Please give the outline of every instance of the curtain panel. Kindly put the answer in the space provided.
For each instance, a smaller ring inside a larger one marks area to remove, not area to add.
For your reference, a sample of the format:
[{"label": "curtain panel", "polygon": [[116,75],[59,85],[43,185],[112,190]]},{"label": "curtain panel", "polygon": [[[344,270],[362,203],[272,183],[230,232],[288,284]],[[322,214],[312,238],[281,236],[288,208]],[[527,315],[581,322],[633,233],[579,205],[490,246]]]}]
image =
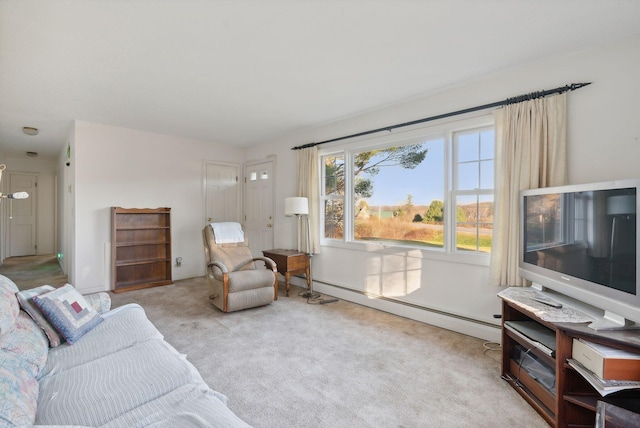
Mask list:
[{"label": "curtain panel", "polygon": [[309,205],[309,214],[308,218],[310,227],[310,245],[307,247],[306,238],[306,225],[303,221],[298,223],[298,235],[301,239],[301,248],[309,248],[312,254],[318,254],[320,251],[319,226],[320,210],[319,204],[320,198],[320,189],[318,165],[318,155],[317,146],[296,150],[297,156],[297,169],[298,173],[297,182],[297,196],[307,197]]},{"label": "curtain panel", "polygon": [[490,284],[504,286],[520,286],[529,285],[518,274],[519,255],[521,243],[519,233],[520,216],[519,193],[523,190],[562,185],[566,184],[567,178],[566,133],[566,93],[523,102],[506,106],[494,112],[496,128],[496,149],[495,166],[496,170],[494,223],[489,278]]}]

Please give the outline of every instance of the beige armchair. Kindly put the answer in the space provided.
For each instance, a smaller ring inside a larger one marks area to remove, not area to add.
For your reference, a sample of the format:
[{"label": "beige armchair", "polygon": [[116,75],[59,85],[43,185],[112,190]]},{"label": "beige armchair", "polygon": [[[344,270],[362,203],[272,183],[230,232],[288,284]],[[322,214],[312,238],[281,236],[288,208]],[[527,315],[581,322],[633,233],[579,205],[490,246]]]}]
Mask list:
[{"label": "beige armchair", "polygon": [[213,228],[209,223],[203,230],[204,249],[207,266],[207,274],[209,286],[209,297],[213,305],[224,312],[230,312],[258,306],[266,305],[277,299],[277,270],[276,263],[271,259],[264,257],[253,258],[251,254],[246,236],[244,242],[230,243],[217,243]]}]

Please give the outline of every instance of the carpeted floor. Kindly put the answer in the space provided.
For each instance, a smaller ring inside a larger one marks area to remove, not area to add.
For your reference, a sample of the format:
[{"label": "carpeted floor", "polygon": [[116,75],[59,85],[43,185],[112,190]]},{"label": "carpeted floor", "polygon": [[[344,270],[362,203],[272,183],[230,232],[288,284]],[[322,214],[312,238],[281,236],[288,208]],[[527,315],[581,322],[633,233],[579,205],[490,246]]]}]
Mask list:
[{"label": "carpeted floor", "polygon": [[41,256],[33,256],[13,257],[5,259],[0,269],[0,273],[14,281],[18,286],[22,290],[28,289],[47,284],[56,287],[64,285],[67,281],[67,275],[64,274],[55,255],[43,255]]},{"label": "carpeted floor", "polygon": [[500,376],[499,351],[484,352],[483,341],[344,301],[323,305],[310,305],[293,290],[289,298],[282,293],[279,300],[267,306],[234,313],[224,314],[209,305],[204,278],[195,278],[170,285],[112,295],[113,307],[132,302],[141,303],[149,317],[172,345],[197,367],[209,385],[229,397],[229,408],[254,427],[508,427],[514,426],[548,427],[543,420]]},{"label": "carpeted floor", "polygon": [[[212,307],[208,302],[205,278],[193,278],[170,285],[116,294],[111,292],[113,307],[129,303],[141,303],[149,317],[172,345],[195,365],[209,385],[229,397],[229,407],[240,417],[256,428],[285,427],[509,427],[514,426],[549,427],[544,421],[500,376],[499,351],[486,351],[481,340],[344,301],[323,305],[311,305],[296,294],[300,289],[293,287],[290,297],[285,297],[282,285],[280,299],[268,306],[225,314]],[[54,256],[6,259],[0,271],[24,289],[44,284],[59,286],[67,281]]]}]

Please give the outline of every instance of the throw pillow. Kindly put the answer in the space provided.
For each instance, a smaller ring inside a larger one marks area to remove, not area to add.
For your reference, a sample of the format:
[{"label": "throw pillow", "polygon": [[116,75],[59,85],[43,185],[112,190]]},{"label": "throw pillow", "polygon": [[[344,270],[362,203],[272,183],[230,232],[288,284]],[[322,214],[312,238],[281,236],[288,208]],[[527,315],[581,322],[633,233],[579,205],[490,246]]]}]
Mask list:
[{"label": "throw pillow", "polygon": [[9,330],[15,322],[19,312],[19,306],[14,294],[18,292],[18,288],[12,280],[0,274],[0,334],[2,334]]},{"label": "throw pillow", "polygon": [[55,288],[49,285],[44,285],[33,289],[21,291],[16,294],[19,303],[22,309],[30,315],[31,317],[44,332],[49,340],[49,346],[53,348],[61,344],[64,340],[52,325],[49,323],[40,310],[33,302],[33,297],[55,290]]},{"label": "throw pillow", "polygon": [[65,339],[71,344],[75,343],[79,339],[102,321],[102,318],[97,312],[72,285],[67,284],[62,287],[44,294],[32,297],[34,302],[48,320]]}]

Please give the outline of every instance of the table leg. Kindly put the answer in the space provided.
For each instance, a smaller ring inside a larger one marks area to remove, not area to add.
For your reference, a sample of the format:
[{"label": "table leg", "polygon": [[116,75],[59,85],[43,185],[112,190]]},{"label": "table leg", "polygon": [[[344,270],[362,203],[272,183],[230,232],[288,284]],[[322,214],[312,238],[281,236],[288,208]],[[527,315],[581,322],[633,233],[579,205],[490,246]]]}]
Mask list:
[{"label": "table leg", "polygon": [[287,298],[289,296],[290,282],[291,273],[286,271],[285,276],[286,294]]}]

